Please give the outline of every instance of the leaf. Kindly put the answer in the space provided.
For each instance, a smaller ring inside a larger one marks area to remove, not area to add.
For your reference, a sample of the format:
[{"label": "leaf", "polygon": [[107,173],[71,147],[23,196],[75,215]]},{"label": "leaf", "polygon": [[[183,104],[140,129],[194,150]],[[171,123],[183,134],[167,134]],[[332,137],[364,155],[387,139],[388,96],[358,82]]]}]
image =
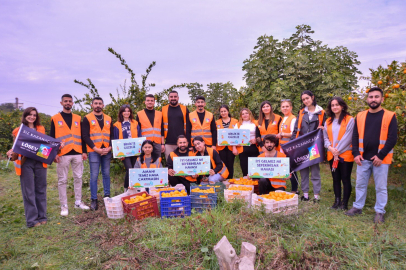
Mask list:
[{"label": "leaf", "polygon": [[206,247],[202,247],[201,250],[201,252],[205,253],[208,252],[208,248]]},{"label": "leaf", "polygon": [[209,261],[207,260],[211,260],[211,257],[207,256],[206,257],[205,255],[204,260]]}]

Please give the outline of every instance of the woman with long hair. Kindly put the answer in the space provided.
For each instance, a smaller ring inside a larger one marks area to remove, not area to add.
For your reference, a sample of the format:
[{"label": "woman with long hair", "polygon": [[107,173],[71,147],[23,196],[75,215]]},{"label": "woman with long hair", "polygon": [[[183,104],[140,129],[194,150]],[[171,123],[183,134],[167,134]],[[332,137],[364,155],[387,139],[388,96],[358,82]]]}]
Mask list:
[{"label": "woman with long hair", "polygon": [[[306,90],[301,93],[302,108],[299,112],[293,133],[291,139],[297,138],[315,130],[319,129],[324,129],[324,124],[326,119],[325,112],[317,103],[314,95],[310,90]],[[320,199],[319,195],[321,190],[321,185],[320,168],[318,163],[309,167],[300,170],[301,180],[301,187],[304,194],[300,199],[304,201],[309,201],[309,182],[310,170],[311,172],[311,180],[313,184],[314,197],[313,202],[318,202]]]},{"label": "woman with long hair", "polygon": [[[350,197],[352,189],[351,180],[351,173],[352,171],[354,158],[352,152],[352,136],[354,125],[354,118],[348,114],[348,107],[344,100],[340,97],[333,97],[329,102],[326,110],[329,117],[326,121],[324,127],[324,146],[328,149],[327,156],[332,172],[335,199],[334,203],[330,209],[337,209],[348,210],[348,201]],[[341,199],[341,181],[343,184],[343,199]]]},{"label": "woman with long hair", "polygon": [[[217,150],[219,154],[221,159],[227,168],[229,172],[228,179],[232,179],[233,178],[234,168],[233,169],[234,165],[235,156],[233,153],[233,148],[235,148],[235,146],[217,146],[216,149]],[[226,128],[229,129],[233,129],[236,125],[238,123],[238,119],[232,118],[227,105],[222,105],[219,110],[220,114],[219,118],[216,122],[217,129],[222,129]]]},{"label": "woman with long hair", "polygon": [[[260,137],[257,138],[260,153],[262,153],[266,150],[263,144],[262,140],[265,136],[269,134],[273,134],[275,135],[279,133],[279,127],[282,120],[281,116],[278,115],[273,112],[272,104],[268,101],[263,101],[260,106],[258,124],[258,128],[260,132]],[[278,151],[279,149],[279,145],[277,149]]]},{"label": "woman with long hair", "polygon": [[[118,115],[118,119],[114,126],[113,139],[118,140],[116,139],[121,139],[138,138],[140,133],[138,122],[133,118],[133,114],[132,110],[130,106],[126,104],[120,107]],[[123,163],[125,167],[126,171],[124,182],[124,189],[127,190],[129,185],[129,169],[134,167],[135,163],[137,159],[137,156],[132,156],[130,157],[126,157],[122,159]]]},{"label": "woman with long hair", "polygon": [[140,157],[137,160],[135,164],[134,168],[162,168],[161,160],[162,160],[160,156],[153,152],[154,148],[153,147],[153,142],[149,140],[145,140],[142,144],[141,149],[142,149]]}]

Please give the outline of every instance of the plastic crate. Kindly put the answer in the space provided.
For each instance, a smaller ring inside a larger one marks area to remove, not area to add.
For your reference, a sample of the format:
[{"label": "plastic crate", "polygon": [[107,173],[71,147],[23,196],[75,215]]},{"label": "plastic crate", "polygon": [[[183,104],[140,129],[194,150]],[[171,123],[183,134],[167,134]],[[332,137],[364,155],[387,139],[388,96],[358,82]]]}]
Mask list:
[{"label": "plastic crate", "polygon": [[165,218],[181,217],[190,216],[191,214],[191,200],[190,196],[174,197],[162,197],[163,192],[164,193],[169,193],[172,191],[161,191],[160,194],[160,202],[161,218],[167,217]]},{"label": "plastic crate", "polygon": [[160,203],[160,193],[161,189],[166,188],[173,188],[172,192],[173,191],[176,190],[180,191],[182,190],[186,190],[184,185],[182,184],[178,184],[174,187],[152,187],[149,189],[149,193],[150,195],[155,197],[156,198],[158,203]]},{"label": "plastic crate", "polygon": [[220,193],[225,189],[225,185],[223,183],[219,182],[220,183],[210,184],[205,185],[201,185],[197,186],[200,188],[201,187],[210,187],[208,188],[212,187],[214,188],[216,193]]},{"label": "plastic crate", "polygon": [[128,221],[133,220],[140,220],[144,219],[148,217],[158,217],[160,216],[158,208],[158,205],[155,197],[138,202],[130,204],[125,203],[125,200],[128,199],[145,194],[149,196],[147,192],[143,191],[144,192],[137,193],[133,195],[127,196],[121,198],[124,211],[125,214],[126,212],[126,218]]},{"label": "plastic crate", "polygon": [[[252,208],[261,208],[263,204],[267,213],[282,213],[286,214],[297,213],[298,207],[298,195],[294,194],[295,196],[291,199],[289,199],[281,201],[276,201],[271,199],[267,199],[259,196],[257,194],[253,194],[252,196],[251,203]],[[288,194],[292,194],[294,193],[285,192]],[[275,191],[278,192],[284,192],[282,191]]]},{"label": "plastic crate", "polygon": [[231,202],[235,199],[240,200],[242,200],[246,202],[248,207],[252,206],[251,205],[252,193],[252,191],[231,190],[224,190],[224,197],[227,202]]},{"label": "plastic crate", "polygon": [[127,193],[122,193],[124,194],[121,194],[111,198],[105,197],[104,200],[105,207],[108,218],[113,219],[119,219],[124,218],[123,206],[122,203],[121,198],[128,195]]},{"label": "plastic crate", "polygon": [[[245,187],[251,187],[252,191],[250,192],[253,193],[255,188],[254,185],[242,185],[233,184],[229,185],[228,189],[232,187],[240,187],[238,186]],[[237,190],[232,190],[235,191]]]}]

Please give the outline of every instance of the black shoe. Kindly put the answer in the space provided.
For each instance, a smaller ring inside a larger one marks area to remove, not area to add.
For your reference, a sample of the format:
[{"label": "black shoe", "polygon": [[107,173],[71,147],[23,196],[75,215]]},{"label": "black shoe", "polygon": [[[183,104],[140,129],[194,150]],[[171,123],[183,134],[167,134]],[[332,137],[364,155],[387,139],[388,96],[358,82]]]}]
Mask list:
[{"label": "black shoe", "polygon": [[313,198],[313,203],[319,203],[320,202],[320,198]]},{"label": "black shoe", "polygon": [[110,198],[110,194],[106,194],[105,196],[104,194],[104,198],[108,197],[109,198]]},{"label": "black shoe", "polygon": [[340,204],[339,209],[342,210],[348,210],[348,202],[344,202],[344,201]]},{"label": "black shoe", "polygon": [[94,211],[98,210],[98,200],[96,199],[92,199],[91,202],[90,208],[93,212]]},{"label": "black shoe", "polygon": [[374,218],[374,223],[384,223],[385,220],[384,215],[383,213],[376,213],[375,217]]},{"label": "black shoe", "polygon": [[348,216],[353,216],[362,214],[362,209],[359,209],[354,207],[352,208],[348,211],[344,214]]},{"label": "black shoe", "polygon": [[338,209],[340,207],[341,203],[341,199],[340,197],[336,197],[334,203],[330,209]]},{"label": "black shoe", "polygon": [[301,198],[301,201],[309,201],[309,198],[305,198],[303,195]]}]

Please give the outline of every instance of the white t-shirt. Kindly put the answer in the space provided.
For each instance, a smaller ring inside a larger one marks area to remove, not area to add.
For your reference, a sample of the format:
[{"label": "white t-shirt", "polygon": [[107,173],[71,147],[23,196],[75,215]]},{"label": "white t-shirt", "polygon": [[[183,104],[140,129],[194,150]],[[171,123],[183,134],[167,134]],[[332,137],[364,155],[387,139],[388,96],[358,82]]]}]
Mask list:
[{"label": "white t-shirt", "polygon": [[[239,129],[249,129],[250,131],[250,140],[253,139],[255,139],[256,131],[256,125],[250,121],[243,121],[241,127],[240,125]],[[236,126],[235,128],[237,128]]]}]

